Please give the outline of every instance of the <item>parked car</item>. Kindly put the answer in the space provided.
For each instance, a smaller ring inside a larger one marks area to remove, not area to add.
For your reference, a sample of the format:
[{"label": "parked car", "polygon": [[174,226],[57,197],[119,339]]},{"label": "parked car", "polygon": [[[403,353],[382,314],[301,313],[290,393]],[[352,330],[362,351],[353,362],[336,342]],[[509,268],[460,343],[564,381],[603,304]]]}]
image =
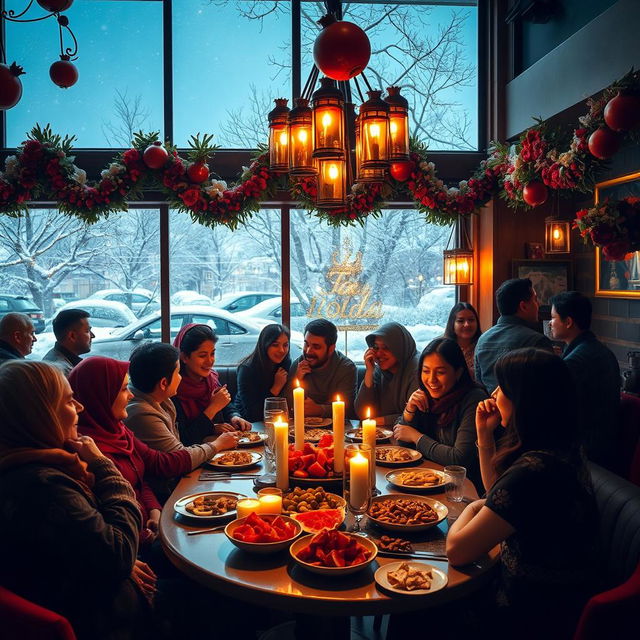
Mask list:
[{"label": "parked car", "polygon": [[159,309],[160,305],[152,292],[146,289],[138,288],[131,291],[119,289],[108,289],[100,290],[90,295],[89,298],[94,299],[94,298],[124,303],[133,311],[137,317],[141,317]]},{"label": "parked car", "polygon": [[203,294],[201,294],[195,291],[187,290],[183,290],[175,293],[171,296],[171,303],[177,305],[186,305],[215,306],[213,300],[209,297]]},{"label": "parked car", "polygon": [[[259,303],[247,310],[238,313],[237,315],[259,324],[263,326],[274,323],[278,324],[282,322],[282,306],[281,297],[279,296]],[[302,330],[304,326],[310,319],[306,315],[306,307],[296,298],[292,296],[290,305],[291,321],[292,327],[298,330]]]},{"label": "parked car", "polygon": [[[255,349],[261,326],[244,318],[240,318],[223,310],[205,306],[187,305],[173,307],[171,312],[170,333],[172,341],[182,326],[189,323],[205,324],[213,328],[219,337],[216,347],[216,366],[230,366],[235,365]],[[161,323],[160,312],[158,311],[141,319],[122,329],[115,330],[108,336],[94,339],[92,346],[91,355],[100,355],[128,361],[131,351],[138,345],[150,341],[159,341],[161,337]],[[296,344],[292,344],[290,357],[295,358],[300,355],[302,349]]]},{"label": "parked car", "polygon": [[0,294],[0,318],[12,312],[18,312],[27,315],[31,320],[34,326],[36,334],[44,331],[45,325],[45,320],[43,311],[37,307],[34,301],[25,296],[9,294]]},{"label": "parked car", "polygon": [[216,307],[234,313],[245,311],[266,300],[273,298],[279,298],[281,294],[273,292],[264,292],[246,291],[242,292],[222,295],[221,299],[213,302]]}]

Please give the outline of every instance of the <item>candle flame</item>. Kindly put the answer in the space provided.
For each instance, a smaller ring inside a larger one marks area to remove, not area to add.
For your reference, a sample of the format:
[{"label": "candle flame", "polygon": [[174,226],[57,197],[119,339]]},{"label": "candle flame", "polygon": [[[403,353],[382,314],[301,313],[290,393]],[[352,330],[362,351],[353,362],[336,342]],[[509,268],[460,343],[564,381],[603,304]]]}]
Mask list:
[{"label": "candle flame", "polygon": [[376,137],[377,139],[380,135],[380,125],[378,124],[371,124],[369,128],[370,133],[371,137]]},{"label": "candle flame", "polygon": [[561,233],[559,229],[557,228],[556,227],[553,231],[553,238],[556,239],[556,240],[561,238]]},{"label": "candle flame", "polygon": [[396,122],[393,119],[390,123],[390,133],[392,134],[396,134],[398,130],[398,126]]},{"label": "candle flame", "polygon": [[368,460],[363,456],[361,452],[358,451],[351,459],[359,462],[366,461]]},{"label": "candle flame", "polygon": [[332,120],[331,115],[329,112],[325,112],[322,117],[322,124],[324,127],[328,127],[331,123]]},{"label": "candle flame", "polygon": [[307,132],[305,129],[300,129],[298,133],[298,140],[302,143],[306,143],[308,137]]},{"label": "candle flame", "polygon": [[338,177],[339,173],[337,165],[333,164],[330,164],[329,167],[328,171],[328,175],[331,180],[336,180]]},{"label": "candle flame", "polygon": [[296,377],[295,382],[296,388],[299,388],[300,386],[299,380]]},{"label": "candle flame", "polygon": [[369,419],[371,414],[371,408],[369,407],[368,406],[366,414],[366,418]]},{"label": "candle flame", "polygon": [[341,398],[339,394],[337,394],[336,397],[336,402],[340,402],[341,400]]}]

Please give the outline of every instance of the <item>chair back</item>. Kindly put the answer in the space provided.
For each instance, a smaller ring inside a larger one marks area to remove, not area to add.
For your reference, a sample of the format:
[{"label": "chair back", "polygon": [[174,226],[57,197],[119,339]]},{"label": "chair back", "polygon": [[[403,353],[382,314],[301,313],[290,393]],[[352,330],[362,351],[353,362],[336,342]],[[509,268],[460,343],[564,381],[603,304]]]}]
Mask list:
[{"label": "chair back", "polygon": [[621,393],[619,442],[618,457],[618,473],[640,487],[640,397],[625,392]]}]

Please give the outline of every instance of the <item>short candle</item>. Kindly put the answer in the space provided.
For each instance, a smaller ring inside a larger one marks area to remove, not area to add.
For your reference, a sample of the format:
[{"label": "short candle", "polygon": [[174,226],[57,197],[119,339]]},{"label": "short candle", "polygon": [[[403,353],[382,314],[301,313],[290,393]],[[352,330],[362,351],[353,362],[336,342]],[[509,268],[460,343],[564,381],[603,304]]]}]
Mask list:
[{"label": "short candle", "polygon": [[265,514],[280,514],[282,511],[282,496],[273,494],[267,494],[259,497],[260,509],[260,513]]},{"label": "short candle", "polygon": [[259,500],[252,498],[245,498],[247,499],[238,500],[236,508],[237,512],[237,517],[240,518],[248,517],[251,513],[255,512],[256,513],[260,512],[260,504]]}]

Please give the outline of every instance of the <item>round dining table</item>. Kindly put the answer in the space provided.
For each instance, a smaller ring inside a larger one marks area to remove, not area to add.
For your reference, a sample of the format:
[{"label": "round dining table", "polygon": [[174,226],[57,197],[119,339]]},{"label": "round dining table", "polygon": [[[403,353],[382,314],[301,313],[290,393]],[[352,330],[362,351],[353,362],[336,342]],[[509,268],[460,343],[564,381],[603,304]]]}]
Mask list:
[{"label": "round dining table", "polygon": [[[445,559],[419,559],[447,573],[448,581],[446,587],[427,595],[416,596],[387,593],[375,583],[374,574],[378,568],[402,559],[380,555],[366,568],[353,574],[329,577],[312,573],[297,564],[286,551],[269,556],[249,554],[235,547],[222,531],[192,535],[188,532],[215,526],[218,522],[203,522],[184,517],[174,510],[174,503],[184,496],[207,491],[230,491],[255,497],[253,476],[261,471],[259,466],[229,478],[212,480],[199,479],[204,472],[199,468],[183,477],[163,508],[160,524],[160,538],[165,552],[170,560],[181,572],[213,591],[252,604],[294,613],[331,618],[337,623],[348,620],[350,616],[377,616],[429,608],[452,602],[478,589],[490,579],[499,555],[498,546],[470,566],[451,567]],[[468,503],[478,497],[473,484],[465,479],[463,502],[448,502],[443,490],[427,494],[446,505],[449,511],[448,518],[439,524],[434,536],[441,539],[441,554],[449,524],[457,517]],[[376,487],[383,494],[403,493],[387,483],[385,475],[391,469],[376,465]],[[440,465],[423,459],[411,469],[425,468],[442,469]],[[403,535],[387,531],[375,531],[376,535]],[[340,625],[336,623],[336,637],[349,637],[337,631]],[[262,424],[254,424],[254,430],[262,431]],[[245,450],[262,452],[263,446]],[[328,486],[326,490],[340,492]]]}]

